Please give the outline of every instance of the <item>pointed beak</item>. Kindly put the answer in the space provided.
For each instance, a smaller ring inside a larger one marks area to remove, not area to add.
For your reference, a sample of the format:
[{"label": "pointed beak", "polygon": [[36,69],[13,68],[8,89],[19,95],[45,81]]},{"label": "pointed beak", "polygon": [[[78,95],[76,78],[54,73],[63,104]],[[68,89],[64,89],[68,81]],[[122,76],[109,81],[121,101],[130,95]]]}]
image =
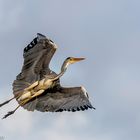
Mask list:
[{"label": "pointed beak", "polygon": [[78,62],[84,60],[86,58],[73,58],[72,63]]}]

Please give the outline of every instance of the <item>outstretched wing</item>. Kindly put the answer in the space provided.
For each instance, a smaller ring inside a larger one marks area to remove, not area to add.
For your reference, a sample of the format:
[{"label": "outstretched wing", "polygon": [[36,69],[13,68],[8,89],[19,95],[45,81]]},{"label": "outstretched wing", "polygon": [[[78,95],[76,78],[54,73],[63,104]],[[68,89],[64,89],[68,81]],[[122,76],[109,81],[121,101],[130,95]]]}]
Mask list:
[{"label": "outstretched wing", "polygon": [[13,84],[13,88],[14,94],[18,94],[20,92],[25,88],[29,86],[31,84],[38,80],[42,79],[44,75],[48,74],[51,72],[49,68],[49,64],[51,59],[55,52],[57,48],[57,46],[50,40],[45,37],[45,36],[38,33],[36,38],[34,38],[32,42],[26,47],[24,48],[24,52],[23,56],[24,58],[24,62],[21,73],[19,74]]},{"label": "outstretched wing", "polygon": [[33,111],[35,109],[42,112],[48,111],[46,112],[56,112],[69,111],[73,111],[73,112],[82,110],[83,111],[89,109],[87,108],[95,109],[91,104],[89,100],[88,94],[87,93],[84,87],[76,87],[72,88],[60,88],[60,89],[53,92],[49,91],[51,92],[46,91],[47,93],[39,97],[32,102],[25,105],[26,106],[25,108],[31,111]]}]

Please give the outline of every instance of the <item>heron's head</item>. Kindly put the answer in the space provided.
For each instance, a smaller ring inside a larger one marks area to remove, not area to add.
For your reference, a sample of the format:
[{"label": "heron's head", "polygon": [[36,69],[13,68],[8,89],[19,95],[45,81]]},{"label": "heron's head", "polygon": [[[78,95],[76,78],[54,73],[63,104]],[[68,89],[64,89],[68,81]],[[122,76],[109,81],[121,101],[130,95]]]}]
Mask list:
[{"label": "heron's head", "polygon": [[70,57],[66,58],[63,64],[61,69],[62,71],[67,69],[67,67],[71,64],[73,64],[80,61],[84,60],[86,58],[77,58],[73,57]]}]

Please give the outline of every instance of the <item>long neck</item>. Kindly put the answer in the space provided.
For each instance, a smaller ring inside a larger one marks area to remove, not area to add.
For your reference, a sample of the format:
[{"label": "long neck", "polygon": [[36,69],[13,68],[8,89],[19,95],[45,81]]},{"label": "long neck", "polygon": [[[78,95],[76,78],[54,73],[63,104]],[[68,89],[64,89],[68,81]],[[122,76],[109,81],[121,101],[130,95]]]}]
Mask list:
[{"label": "long neck", "polygon": [[69,64],[67,61],[64,61],[62,67],[61,68],[61,72],[53,79],[54,81],[61,77],[66,71]]}]

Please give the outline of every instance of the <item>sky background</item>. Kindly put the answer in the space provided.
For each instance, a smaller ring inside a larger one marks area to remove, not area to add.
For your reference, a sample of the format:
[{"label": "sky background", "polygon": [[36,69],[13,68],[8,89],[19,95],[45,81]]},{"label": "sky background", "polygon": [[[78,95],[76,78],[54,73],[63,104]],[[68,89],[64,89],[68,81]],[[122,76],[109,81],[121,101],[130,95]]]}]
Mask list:
[{"label": "sky background", "polygon": [[[29,112],[21,108],[12,116],[4,120],[0,120],[0,137],[3,136],[7,140],[13,140],[17,139],[24,140],[38,139],[57,140],[131,140],[140,140],[140,54],[140,0],[64,0],[11,0],[0,0],[0,84],[0,103],[12,96],[12,83],[16,76],[20,72],[23,61],[23,48],[35,37],[37,32],[40,32],[50,38],[58,45],[58,49],[51,62],[50,68],[58,73],[65,58],[69,56],[80,57],[86,57],[86,60],[80,63],[70,66],[66,73],[61,79],[61,84],[64,86],[79,86],[84,85],[88,92],[92,103],[96,107],[96,111],[90,110],[84,112],[68,113],[53,113]],[[16,101],[12,101],[12,102],[0,109],[0,119],[9,111],[14,109],[17,105]]]}]

